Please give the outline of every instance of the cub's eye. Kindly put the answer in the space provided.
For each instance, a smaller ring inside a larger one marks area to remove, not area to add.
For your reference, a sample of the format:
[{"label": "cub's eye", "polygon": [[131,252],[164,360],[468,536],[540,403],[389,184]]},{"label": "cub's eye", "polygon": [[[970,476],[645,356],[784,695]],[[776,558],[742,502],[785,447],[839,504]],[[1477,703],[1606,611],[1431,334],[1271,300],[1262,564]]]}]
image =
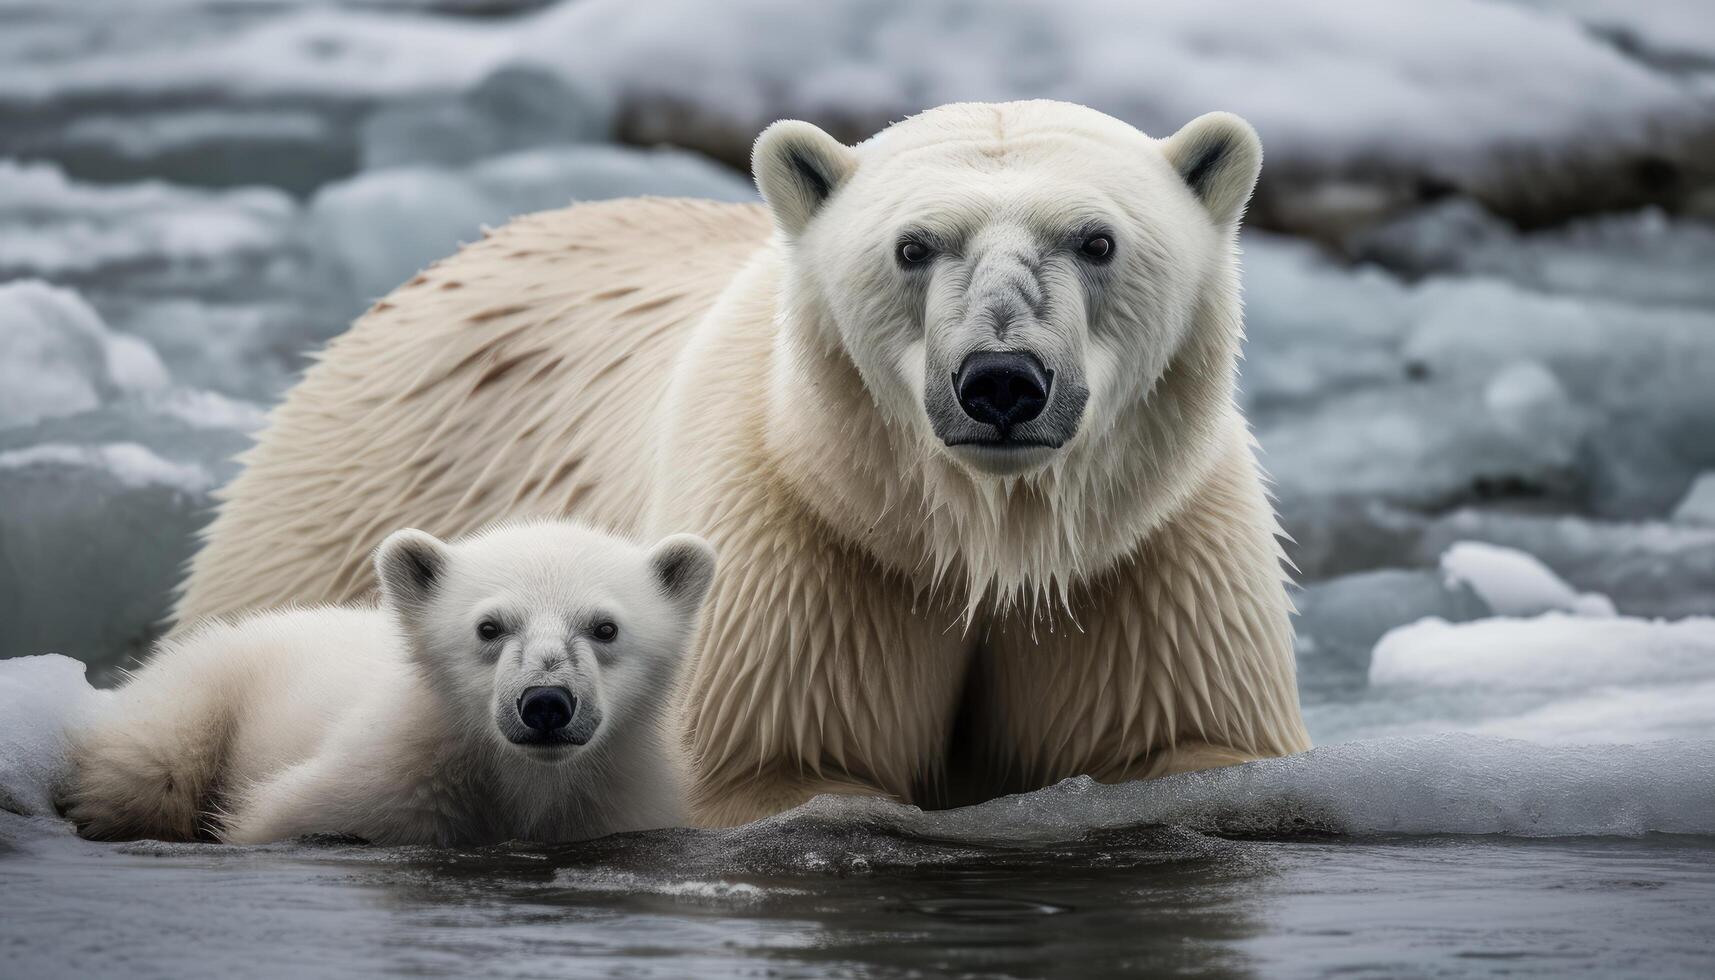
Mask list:
[{"label": "cub's eye", "polygon": [[1086,237],[1079,247],[1080,254],[1086,258],[1098,262],[1105,261],[1110,258],[1113,250],[1112,238],[1104,234],[1097,234]]},{"label": "cub's eye", "polygon": [[602,642],[609,642],[615,639],[618,634],[618,628],[613,622],[604,622],[595,626],[592,631],[594,638]]},{"label": "cub's eye", "polygon": [[477,625],[477,635],[483,642],[491,642],[502,636],[504,631],[500,625],[492,620],[484,620]]},{"label": "cub's eye", "polygon": [[928,245],[916,240],[908,240],[903,242],[898,246],[897,255],[900,262],[905,265],[916,265],[927,261],[932,255],[932,251]]}]

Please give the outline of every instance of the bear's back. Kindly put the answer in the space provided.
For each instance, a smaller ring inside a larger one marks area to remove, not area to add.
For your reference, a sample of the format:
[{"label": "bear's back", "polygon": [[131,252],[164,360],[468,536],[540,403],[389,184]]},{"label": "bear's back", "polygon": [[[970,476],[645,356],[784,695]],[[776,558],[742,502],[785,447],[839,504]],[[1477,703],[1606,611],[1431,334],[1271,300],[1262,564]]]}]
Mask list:
[{"label": "bear's back", "polygon": [[770,233],[763,208],[683,199],[643,198],[589,204],[521,217],[425,270],[379,302],[332,343],[274,413],[233,484],[191,567],[176,615],[181,626],[202,618],[289,603],[348,602],[373,586],[369,553],[391,529],[412,525],[442,536],[465,534],[503,516],[567,515],[613,531],[631,532],[645,503],[654,421],[675,358],[693,326]]}]

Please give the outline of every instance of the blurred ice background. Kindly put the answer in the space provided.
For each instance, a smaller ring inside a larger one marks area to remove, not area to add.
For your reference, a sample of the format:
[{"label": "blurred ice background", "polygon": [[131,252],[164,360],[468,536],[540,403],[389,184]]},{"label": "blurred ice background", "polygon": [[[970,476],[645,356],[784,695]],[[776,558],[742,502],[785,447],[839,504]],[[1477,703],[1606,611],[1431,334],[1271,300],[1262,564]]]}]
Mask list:
[{"label": "blurred ice background", "polygon": [[317,347],[392,285],[509,216],[586,199],[642,194],[754,198],[743,167],[753,134],[776,117],[806,117],[851,140],[917,109],[952,100],[1050,97],[1089,103],[1162,136],[1210,108],[1241,112],[1261,130],[1268,161],[1244,239],[1249,335],[1242,384],[1300,572],[1299,660],[1307,717],[1318,743],[1454,731],[1556,744],[1647,742],[1707,735],[1715,723],[1715,20],[1706,3],[1596,0],[1254,3],[1013,0],[733,0],[355,0],[0,0],[0,623],[0,656],[68,653],[105,684],[159,633],[172,589],[232,460]]}]

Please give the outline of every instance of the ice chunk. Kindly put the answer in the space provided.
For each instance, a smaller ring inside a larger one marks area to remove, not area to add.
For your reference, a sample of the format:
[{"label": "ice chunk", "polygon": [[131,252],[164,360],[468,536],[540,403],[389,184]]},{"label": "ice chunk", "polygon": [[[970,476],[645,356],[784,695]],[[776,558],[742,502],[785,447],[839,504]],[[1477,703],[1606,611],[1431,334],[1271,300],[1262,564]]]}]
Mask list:
[{"label": "ice chunk", "polygon": [[507,64],[538,64],[620,107],[619,129],[634,143],[675,142],[741,165],[757,132],[779,117],[809,118],[855,140],[902,116],[944,102],[1048,97],[1094,105],[1163,136],[1213,106],[1231,108],[1255,122],[1271,153],[1256,216],[1275,225],[1326,226],[1370,218],[1418,200],[1424,191],[1465,186],[1512,213],[1535,219],[1672,197],[1684,172],[1699,172],[1696,147],[1711,126],[1699,88],[1624,53],[1569,18],[1475,0],[1377,7],[1354,0],[1265,15],[1242,3],[1177,0],[1140,7],[1120,0],[1091,0],[1072,14],[1053,0],[1012,0],[974,17],[960,4],[888,0],[842,0],[785,7],[772,0],[709,4],[695,0],[582,0],[527,17],[478,21],[316,8],[242,19],[238,28],[139,31],[69,56],[0,58],[0,94],[17,115],[59,117],[92,107],[109,117],[203,100],[269,110],[316,105],[325,118],[349,117],[388,99],[465,91]]},{"label": "ice chunk", "polygon": [[1479,540],[1532,554],[1575,588],[1608,595],[1623,612],[1639,616],[1678,617],[1715,614],[1715,528],[1650,522],[1606,522],[1571,516],[1554,516],[1466,510],[1397,531],[1400,541],[1416,540],[1415,546],[1406,546],[1399,560],[1405,564],[1431,563],[1460,540]]},{"label": "ice chunk", "polygon": [[166,369],[152,349],[143,340],[111,333],[94,310],[75,293],[36,280],[0,284],[0,428],[31,424],[45,418],[87,411],[122,395],[160,391],[169,384]]},{"label": "ice chunk", "polygon": [[1673,512],[1673,519],[1677,522],[1715,527],[1715,472],[1706,472],[1699,475]]},{"label": "ice chunk", "polygon": [[1336,264],[1307,242],[1254,231],[1243,236],[1243,258],[1246,292],[1247,355],[1240,372],[1246,408],[1265,416],[1288,407],[1316,402],[1353,389],[1404,380],[1407,372],[1397,349],[1408,328],[1410,288],[1388,273],[1370,267],[1348,268]]},{"label": "ice chunk", "polygon": [[85,276],[109,269],[140,266],[155,270],[177,264],[227,266],[281,249],[294,227],[297,207],[282,191],[260,188],[218,192],[195,191],[156,182],[103,186],[73,182],[54,166],[0,160],[0,223],[8,232],[0,238],[0,275]]},{"label": "ice chunk", "polygon": [[1249,292],[1250,339],[1242,376],[1245,399],[1269,468],[1281,484],[1281,510],[1310,568],[1335,551],[1324,539],[1339,534],[1346,550],[1389,533],[1369,504],[1430,513],[1469,503],[1529,502],[1619,519],[1665,514],[1694,475],[1715,465],[1715,429],[1705,423],[1715,412],[1715,313],[1702,309],[1545,294],[1496,279],[1434,279],[1409,287],[1373,269],[1343,271],[1304,248],[1254,234],[1246,239],[1247,267],[1262,274]]},{"label": "ice chunk", "polygon": [[1422,509],[1447,508],[1469,500],[1521,495],[1576,500],[1583,494],[1580,448],[1572,433],[1515,432],[1496,425],[1480,386],[1451,381],[1362,391],[1330,397],[1307,411],[1263,415],[1256,424],[1266,466],[1280,488],[1281,506],[1291,521],[1299,506],[1326,497],[1370,497]]},{"label": "ice chunk", "polygon": [[1619,300],[1640,305],[1715,306],[1715,281],[1703,273],[1715,259],[1715,227],[1696,221],[1673,221],[1657,209],[1592,217],[1527,235],[1513,229],[1467,198],[1455,197],[1412,212],[1346,242],[1346,250],[1357,257],[1381,263],[1415,277],[1431,274],[1456,274],[1502,278],[1534,290],[1588,296],[1611,302]]},{"label": "ice chunk", "polygon": [[1467,585],[1476,593],[1495,615],[1511,617],[1533,616],[1552,610],[1590,616],[1614,616],[1614,604],[1605,596],[1591,593],[1579,594],[1534,557],[1521,551],[1478,542],[1463,541],[1453,545],[1441,558],[1441,571],[1449,586]]},{"label": "ice chunk", "polygon": [[[1370,668],[1370,684],[1422,687],[1472,687],[1542,691],[1582,690],[1598,685],[1647,683],[1655,685],[1715,679],[1715,619],[1698,617],[1675,621],[1646,620],[1632,617],[1591,618],[1552,612],[1531,618],[1491,618],[1457,625],[1432,618],[1390,631],[1375,647]],[[1708,703],[1708,720],[1715,726],[1715,700]]]},{"label": "ice chunk", "polygon": [[1539,362],[1520,361],[1504,367],[1491,378],[1484,389],[1484,401],[1498,425],[1519,437],[1551,440],[1561,444],[1574,446],[1582,439],[1585,428],[1580,413],[1553,372]]},{"label": "ice chunk", "polygon": [[129,105],[114,113],[108,106],[77,106],[59,118],[86,109],[58,126],[22,133],[11,154],[25,159],[51,159],[81,179],[109,182],[147,177],[193,186],[228,187],[264,185],[301,195],[326,182],[352,173],[359,165],[353,112],[342,106],[315,108],[298,105],[206,105],[188,108],[167,99],[164,105]]},{"label": "ice chunk", "polygon": [[1476,619],[1491,612],[1469,588],[1425,570],[1388,569],[1354,574],[1308,585],[1293,597],[1299,613],[1295,621],[1300,688],[1307,697],[1320,698],[1333,693],[1361,689],[1368,681],[1371,652],[1377,641],[1392,628],[1431,616],[1453,621]]},{"label": "ice chunk", "polygon": [[756,192],[744,178],[693,154],[669,150],[641,151],[598,145],[533,150],[492,159],[462,171],[428,166],[370,172],[323,189],[310,204],[310,224],[319,255],[347,279],[354,309],[390,291],[421,268],[479,236],[484,225],[497,225],[518,214],[564,206],[576,201],[640,195],[692,196],[734,201],[752,199]]},{"label": "ice chunk", "polygon": [[84,679],[84,664],[56,654],[0,660],[0,810],[28,816],[52,816],[55,812],[54,801],[72,774],[67,745],[67,730],[80,721],[101,696]]},{"label": "ice chunk", "polygon": [[1471,727],[1474,732],[1547,744],[1630,744],[1654,741],[1689,741],[1706,737],[1715,719],[1715,680],[1665,685],[1603,687],[1557,699],[1511,716],[1494,718]]},{"label": "ice chunk", "polygon": [[193,393],[172,393],[161,404],[121,400],[94,411],[0,432],[0,602],[0,657],[55,651],[76,657],[91,665],[98,681],[105,681],[113,669],[142,654],[161,631],[182,566],[195,546],[195,531],[210,517],[211,491],[235,472],[234,455],[249,443],[245,434],[223,422],[247,426],[256,420],[255,409]]},{"label": "ice chunk", "polygon": [[1477,735],[1448,734],[1332,745],[1295,756],[1156,780],[1108,785],[1080,776],[1043,790],[955,810],[926,812],[876,799],[821,797],[795,810],[728,833],[728,851],[764,847],[789,832],[795,849],[853,826],[888,830],[922,839],[1013,845],[1075,840],[1096,830],[1153,825],[1174,825],[1221,832],[1276,834],[1321,830],[1349,834],[1501,834],[1540,837],[1664,833],[1715,834],[1715,739],[1627,746],[1552,747]]},{"label": "ice chunk", "polygon": [[610,134],[612,107],[604,100],[567,84],[563,79],[546,69],[511,65],[492,74],[468,91],[426,94],[388,104],[364,122],[361,132],[362,165],[365,170],[420,164],[467,166],[487,157],[540,146],[600,141]]}]

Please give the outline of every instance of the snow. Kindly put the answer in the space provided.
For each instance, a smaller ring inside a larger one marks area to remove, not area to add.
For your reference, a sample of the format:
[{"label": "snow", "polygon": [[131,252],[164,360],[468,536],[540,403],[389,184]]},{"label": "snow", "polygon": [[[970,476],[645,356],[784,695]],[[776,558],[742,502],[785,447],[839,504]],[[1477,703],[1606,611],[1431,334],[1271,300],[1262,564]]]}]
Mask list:
[{"label": "snow", "polygon": [[1441,570],[1450,586],[1463,584],[1471,587],[1496,615],[1509,617],[1530,616],[1549,611],[1559,611],[1591,616],[1611,616],[1616,613],[1612,601],[1599,594],[1579,594],[1534,557],[1524,552],[1480,542],[1458,542],[1441,557]]},{"label": "snow", "polygon": [[28,816],[53,816],[55,799],[71,774],[65,735],[102,697],[84,680],[84,664],[56,654],[0,660],[0,810]]},{"label": "snow", "polygon": [[[1474,687],[1556,691],[1626,683],[1667,684],[1715,679],[1715,619],[1698,617],[1677,621],[1648,620],[1631,617],[1589,617],[1550,612],[1528,618],[1496,617],[1457,625],[1433,618],[1397,628],[1385,635],[1375,648],[1370,671],[1370,684],[1427,687]],[[1715,724],[1715,702],[1708,703],[1708,717]]]}]

